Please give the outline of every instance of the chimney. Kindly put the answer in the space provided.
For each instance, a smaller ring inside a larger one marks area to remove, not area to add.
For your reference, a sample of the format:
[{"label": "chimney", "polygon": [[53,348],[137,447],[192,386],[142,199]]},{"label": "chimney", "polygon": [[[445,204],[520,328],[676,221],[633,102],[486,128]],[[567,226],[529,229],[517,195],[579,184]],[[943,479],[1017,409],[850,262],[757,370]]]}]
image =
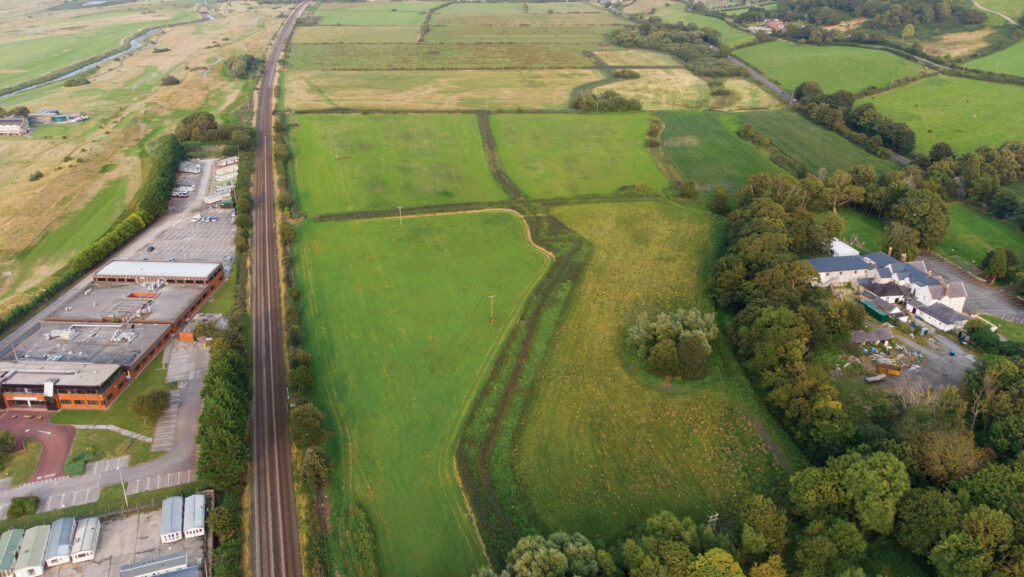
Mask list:
[{"label": "chimney", "polygon": [[907,259],[907,254],[905,253],[901,253],[900,258],[900,262],[901,262],[905,263]]},{"label": "chimney", "polygon": [[893,248],[894,247],[890,246],[887,253],[890,257],[892,254]]}]

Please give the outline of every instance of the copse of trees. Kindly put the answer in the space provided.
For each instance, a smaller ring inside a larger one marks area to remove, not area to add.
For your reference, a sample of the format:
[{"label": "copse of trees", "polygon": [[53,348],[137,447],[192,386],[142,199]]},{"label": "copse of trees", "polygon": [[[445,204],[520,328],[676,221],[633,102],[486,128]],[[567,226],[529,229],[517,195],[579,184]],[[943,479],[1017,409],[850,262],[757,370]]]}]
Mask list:
[{"label": "copse of trees", "polygon": [[653,320],[648,312],[641,313],[632,326],[628,329],[626,343],[653,373],[667,377],[680,377],[688,379],[700,379],[706,376],[708,359],[711,352],[711,344],[719,335],[714,313],[704,313],[697,309],[679,309],[672,312],[660,312]]},{"label": "copse of trees", "polygon": [[[729,77],[746,75],[746,68],[733,64],[726,59],[729,50],[721,45],[721,33],[710,28],[699,28],[695,25],[675,24],[664,23],[658,17],[652,17],[636,26],[619,28],[607,35],[608,41],[621,47],[646,49],[669,53],[681,60],[688,69],[701,76],[716,77]],[[719,49],[712,48],[709,44]]]},{"label": "copse of trees", "polygon": [[259,68],[259,61],[252,55],[248,53],[243,53],[229,57],[225,62],[225,66],[235,78],[241,79],[249,77],[253,72]]},{"label": "copse of trees", "polygon": [[916,145],[916,134],[907,124],[896,122],[878,112],[872,103],[866,103],[854,108],[855,97],[852,93],[842,90],[832,94],[824,94],[817,82],[808,81],[798,86],[794,92],[794,98],[798,100],[797,111],[815,123],[830,129],[863,146],[869,151],[883,157],[887,157],[887,148],[903,154],[910,154]]},{"label": "copse of trees", "polygon": [[612,90],[609,90],[596,94],[588,90],[582,90],[571,98],[570,103],[571,108],[585,112],[610,112],[637,111],[642,110],[642,104],[637,98],[627,98]]},{"label": "copse of trees", "polygon": [[215,118],[211,113],[204,111],[197,111],[181,119],[175,129],[175,134],[180,141],[198,141],[214,143],[225,143],[235,146],[240,151],[247,151],[253,149],[253,136],[250,128],[231,124],[219,125]]}]

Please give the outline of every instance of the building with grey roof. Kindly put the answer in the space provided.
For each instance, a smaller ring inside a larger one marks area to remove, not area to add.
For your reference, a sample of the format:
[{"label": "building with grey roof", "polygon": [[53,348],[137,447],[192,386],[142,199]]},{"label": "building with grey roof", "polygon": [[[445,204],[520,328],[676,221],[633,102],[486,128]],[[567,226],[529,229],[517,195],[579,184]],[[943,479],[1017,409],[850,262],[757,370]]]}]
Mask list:
[{"label": "building with grey roof", "polygon": [[13,569],[24,533],[24,529],[9,529],[0,536],[0,577],[13,577]]},{"label": "building with grey roof", "polygon": [[183,513],[184,501],[182,497],[178,496],[174,496],[164,500],[162,505],[161,524],[161,532],[160,537],[162,543],[172,543],[183,539]]},{"label": "building with grey roof", "polygon": [[908,302],[908,310],[922,320],[928,323],[942,331],[948,331],[963,328],[966,324],[969,318],[961,313],[939,302],[937,302],[927,305],[916,300],[912,300]]},{"label": "building with grey roof", "polygon": [[161,261],[135,261],[115,260],[109,262],[93,275],[94,282],[137,283],[157,283],[161,282],[171,284],[213,284],[217,278],[223,279],[223,266],[219,263],[177,262]]},{"label": "building with grey roof", "polygon": [[120,568],[119,577],[151,577],[159,575],[168,575],[187,568],[187,554],[183,552],[146,560],[123,566]]},{"label": "building with grey roof", "polygon": [[51,524],[49,535],[46,548],[45,559],[47,567],[53,567],[71,562],[71,549],[75,534],[76,520],[72,517],[62,517]]},{"label": "building with grey roof", "polygon": [[45,552],[50,530],[49,524],[29,528],[25,533],[21,542],[13,569],[13,577],[36,577],[43,574],[45,563]]},{"label": "building with grey roof", "polygon": [[98,546],[101,524],[98,517],[89,517],[78,522],[71,550],[71,559],[72,563],[77,563],[94,559]]},{"label": "building with grey roof", "polygon": [[165,574],[164,573],[164,577],[200,577],[201,575],[200,567],[198,566],[186,567],[188,568],[181,569]]},{"label": "building with grey roof", "polygon": [[819,286],[834,286],[852,283],[864,278],[871,278],[874,274],[875,264],[859,256],[836,256],[830,257],[811,258],[807,260],[819,274]]},{"label": "building with grey roof", "polygon": [[184,509],[183,532],[185,538],[200,537],[205,535],[205,496],[201,494],[193,494],[184,499]]}]

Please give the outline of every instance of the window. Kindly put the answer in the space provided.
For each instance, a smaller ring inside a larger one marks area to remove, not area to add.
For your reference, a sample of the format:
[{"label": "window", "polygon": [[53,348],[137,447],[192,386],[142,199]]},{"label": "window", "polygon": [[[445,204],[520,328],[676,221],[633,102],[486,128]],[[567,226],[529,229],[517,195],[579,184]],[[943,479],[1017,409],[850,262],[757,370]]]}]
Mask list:
[{"label": "window", "polygon": [[81,399],[75,399],[73,402],[73,404],[78,405],[84,405],[85,403],[85,401]]},{"label": "window", "polygon": [[94,405],[92,406],[99,405],[99,402],[94,400],[90,400],[86,403],[89,405]]}]

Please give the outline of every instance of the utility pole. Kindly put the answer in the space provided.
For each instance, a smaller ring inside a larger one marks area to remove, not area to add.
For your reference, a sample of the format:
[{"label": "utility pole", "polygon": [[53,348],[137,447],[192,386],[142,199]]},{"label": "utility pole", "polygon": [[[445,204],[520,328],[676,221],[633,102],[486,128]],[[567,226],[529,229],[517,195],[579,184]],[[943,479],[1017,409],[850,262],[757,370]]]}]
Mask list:
[{"label": "utility pole", "polygon": [[123,494],[126,509],[128,507],[128,503],[125,486],[123,478],[123,474],[122,469],[118,466],[118,471],[120,479],[120,482]]},{"label": "utility pole", "polygon": [[489,295],[490,303],[490,325],[494,325],[494,300],[496,296],[497,295]]},{"label": "utility pole", "polygon": [[400,226],[401,225],[403,224],[402,209],[403,208],[402,206],[398,206],[397,208],[398,210],[400,222]]}]

